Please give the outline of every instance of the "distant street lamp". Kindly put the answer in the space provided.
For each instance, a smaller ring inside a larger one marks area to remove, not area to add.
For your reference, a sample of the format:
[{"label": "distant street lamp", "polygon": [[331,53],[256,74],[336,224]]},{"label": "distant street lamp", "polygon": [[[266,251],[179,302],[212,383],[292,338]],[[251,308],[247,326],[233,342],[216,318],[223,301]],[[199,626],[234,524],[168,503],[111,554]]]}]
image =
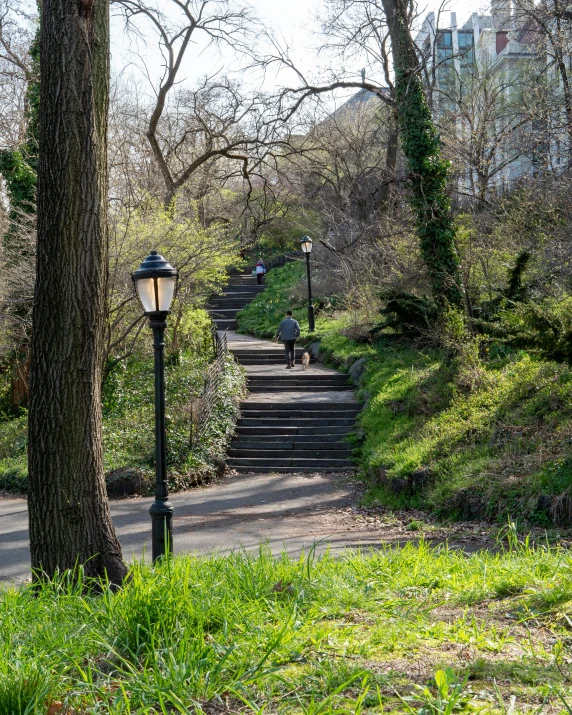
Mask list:
[{"label": "distant street lamp", "polygon": [[164,353],[164,336],[166,325],[166,320],[176,288],[179,273],[156,251],[151,252],[132,275],[136,291],[153,332],[155,387],[155,431],[156,461],[155,500],[150,509],[152,521],[152,556],[153,562],[173,549],[172,534],[172,519],[174,508],[168,500],[168,493],[166,473],[165,412]]},{"label": "distant street lamp", "polygon": [[312,303],[311,286],[310,261],[310,256],[312,249],[312,239],[305,235],[301,240],[301,248],[306,258],[307,277],[308,287],[308,317],[309,331],[314,333],[314,307]]}]

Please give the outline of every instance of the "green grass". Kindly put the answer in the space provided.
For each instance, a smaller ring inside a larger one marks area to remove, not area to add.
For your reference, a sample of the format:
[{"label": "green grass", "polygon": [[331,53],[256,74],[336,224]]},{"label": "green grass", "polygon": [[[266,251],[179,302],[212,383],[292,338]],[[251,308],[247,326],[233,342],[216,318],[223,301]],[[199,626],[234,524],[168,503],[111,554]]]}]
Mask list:
[{"label": "green grass", "polygon": [[[509,515],[548,527],[551,517],[538,509],[539,495],[559,495],[572,484],[571,453],[572,421],[572,373],[567,366],[544,362],[525,354],[516,354],[508,358],[486,361],[483,382],[470,394],[456,388],[457,369],[442,353],[421,351],[389,341],[376,345],[376,355],[369,358],[363,389],[371,395],[360,421],[365,434],[361,455],[363,467],[378,478],[378,487],[371,489],[370,497],[392,502],[391,483],[392,478],[408,479],[414,472],[423,469],[429,472],[429,485],[419,494],[402,496],[395,501],[433,508],[441,513],[460,517],[483,516],[503,521]],[[466,499],[472,500],[470,509],[466,505]]]},{"label": "green grass", "polygon": [[303,263],[297,261],[286,264],[283,268],[270,270],[265,279],[266,290],[259,296],[245,309],[238,313],[239,332],[250,333],[262,338],[269,338],[273,337],[280,322],[285,316],[286,310],[292,309],[294,318],[303,326],[307,326],[307,313],[300,301],[293,298],[292,289],[302,278],[305,274],[305,267]]},{"label": "green grass", "polygon": [[[366,404],[360,418],[360,433],[363,437],[359,457],[362,474],[369,479],[368,501],[394,506],[418,506],[451,518],[487,518],[504,522],[508,516],[540,526],[572,525],[572,499],[565,496],[572,483],[572,371],[567,365],[546,361],[522,351],[508,351],[493,344],[484,359],[451,359],[445,351],[422,349],[394,336],[359,343],[352,339],[353,323],[350,314],[331,310],[317,314],[316,335],[308,338],[305,305],[294,309],[302,328],[302,339],[319,339],[325,359],[344,371],[358,358],[367,358],[367,369],[359,385]],[[302,272],[299,263],[269,272],[267,290],[242,312],[239,325],[242,330],[268,338],[289,304],[296,304]],[[564,494],[558,516],[539,506],[542,495],[549,498]],[[424,488],[415,494],[409,487],[413,473],[422,470],[428,475]]]},{"label": "green grass", "polygon": [[49,703],[62,703],[61,713],[120,713],[257,712],[321,714],[401,712],[505,712],[514,696],[513,713],[541,707],[558,713],[558,695],[569,697],[569,615],[572,609],[572,556],[561,548],[533,548],[513,542],[511,549],[468,555],[445,548],[433,549],[423,544],[346,554],[337,559],[312,552],[295,560],[271,556],[265,547],[252,556],[240,551],[228,556],[178,557],[154,569],[135,562],[125,587],[115,594],[104,585],[102,595],[90,595],[84,582],[75,583],[63,576],[53,583],[0,591],[0,715],[46,712]]}]

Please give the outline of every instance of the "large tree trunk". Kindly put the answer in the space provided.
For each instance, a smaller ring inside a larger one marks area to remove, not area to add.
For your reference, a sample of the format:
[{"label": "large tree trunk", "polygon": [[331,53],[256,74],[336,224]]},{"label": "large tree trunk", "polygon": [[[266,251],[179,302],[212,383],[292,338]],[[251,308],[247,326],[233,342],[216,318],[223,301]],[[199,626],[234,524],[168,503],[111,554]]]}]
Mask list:
[{"label": "large tree trunk", "polygon": [[44,0],[40,41],[41,81],[38,186],[38,233],[37,272],[33,316],[29,425],[29,518],[32,567],[50,578],[56,571],[84,566],[87,576],[108,576],[113,583],[120,583],[126,572],[109,512],[103,471],[101,393],[107,268],[107,171],[106,138],[109,82],[109,0]]}]

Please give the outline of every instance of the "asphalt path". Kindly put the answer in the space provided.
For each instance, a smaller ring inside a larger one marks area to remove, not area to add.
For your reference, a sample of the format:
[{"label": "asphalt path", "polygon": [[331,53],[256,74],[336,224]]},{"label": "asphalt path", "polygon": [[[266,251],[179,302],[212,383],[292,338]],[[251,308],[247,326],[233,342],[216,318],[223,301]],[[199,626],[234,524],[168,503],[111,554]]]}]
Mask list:
[{"label": "asphalt path", "polygon": [[[173,495],[171,500],[175,508],[173,541],[175,553],[205,554],[215,551],[226,553],[239,547],[252,551],[267,543],[274,553],[285,551],[294,556],[317,542],[319,550],[329,549],[337,551],[352,547],[375,546],[393,537],[383,529],[372,529],[350,517],[355,499],[355,484],[348,475],[326,474],[269,474],[231,476],[218,483]],[[0,498],[0,582],[20,582],[28,578],[30,565],[27,520],[27,503],[24,498]],[[150,556],[150,518],[148,512],[152,498],[129,498],[111,501],[112,516],[126,560]]]}]

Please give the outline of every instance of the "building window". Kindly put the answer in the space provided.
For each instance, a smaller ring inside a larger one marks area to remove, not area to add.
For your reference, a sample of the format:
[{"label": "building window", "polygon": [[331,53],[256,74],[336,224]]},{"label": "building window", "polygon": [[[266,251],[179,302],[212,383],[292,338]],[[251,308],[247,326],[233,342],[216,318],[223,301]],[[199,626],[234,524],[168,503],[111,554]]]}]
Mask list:
[{"label": "building window", "polygon": [[473,48],[474,44],[474,38],[473,31],[462,30],[458,32],[458,38],[459,52],[461,55],[461,66],[467,66],[474,63],[474,52]]},{"label": "building window", "polygon": [[453,57],[452,35],[452,31],[440,31],[437,35],[436,56],[437,62],[441,64],[445,63],[448,64],[447,60]]},{"label": "building window", "polygon": [[458,38],[459,48],[472,47],[474,43],[473,42],[473,30],[469,31],[458,31]]},{"label": "building window", "polygon": [[452,48],[452,31],[439,31],[437,35],[437,48],[445,48],[449,47]]}]

